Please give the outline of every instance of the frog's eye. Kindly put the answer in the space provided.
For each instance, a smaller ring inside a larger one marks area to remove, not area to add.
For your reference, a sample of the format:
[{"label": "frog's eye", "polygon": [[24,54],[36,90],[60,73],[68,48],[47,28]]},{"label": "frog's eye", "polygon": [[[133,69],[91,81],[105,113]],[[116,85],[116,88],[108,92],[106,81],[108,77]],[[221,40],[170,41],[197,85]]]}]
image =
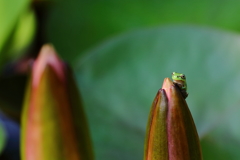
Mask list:
[{"label": "frog's eye", "polygon": [[176,74],[174,73],[176,72],[172,72],[172,75]]},{"label": "frog's eye", "polygon": [[185,75],[181,75],[181,77],[182,79],[186,79]]}]

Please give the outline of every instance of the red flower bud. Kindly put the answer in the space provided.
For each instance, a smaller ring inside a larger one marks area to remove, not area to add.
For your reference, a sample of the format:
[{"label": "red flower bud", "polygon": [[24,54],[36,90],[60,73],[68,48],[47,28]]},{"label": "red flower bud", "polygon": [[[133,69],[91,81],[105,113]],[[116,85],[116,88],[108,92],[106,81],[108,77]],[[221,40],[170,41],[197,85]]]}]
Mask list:
[{"label": "red flower bud", "polygon": [[201,149],[199,139],[195,125],[193,119],[189,110],[186,102],[179,89],[169,78],[165,78],[162,88],[158,92],[156,96],[152,105],[147,127],[147,131],[146,135],[145,144],[144,160],[201,160],[202,158]]},{"label": "red flower bud", "polygon": [[44,45],[38,57],[33,66],[32,73],[28,86],[25,99],[24,110],[22,117],[21,153],[22,160],[92,160],[93,157],[90,139],[85,115],[79,99],[79,95],[74,81],[71,72],[64,62],[62,62],[51,45]]}]

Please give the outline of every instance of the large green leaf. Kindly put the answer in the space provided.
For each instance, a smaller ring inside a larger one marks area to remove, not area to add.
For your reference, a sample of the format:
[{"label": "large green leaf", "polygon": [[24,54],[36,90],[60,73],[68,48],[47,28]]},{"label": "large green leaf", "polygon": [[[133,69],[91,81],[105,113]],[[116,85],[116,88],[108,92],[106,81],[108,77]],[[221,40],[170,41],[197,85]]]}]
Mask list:
[{"label": "large green leaf", "polygon": [[232,30],[236,31],[240,31],[240,20],[238,15],[240,14],[240,1],[236,0],[224,1],[207,0],[199,1],[184,0],[180,1],[150,1],[136,0],[132,1],[126,0],[104,0],[100,1],[94,0],[90,1],[82,0],[77,1],[57,1],[51,9],[46,25],[46,31],[48,39],[51,42],[57,47],[62,57],[71,62],[78,54],[105,39],[109,37],[127,30],[131,30],[148,26],[156,26],[162,24],[182,23],[193,24],[198,24],[212,26],[216,26],[220,28]]},{"label": "large green leaf", "polygon": [[202,139],[203,152],[205,160],[211,160],[216,159],[221,160],[228,159],[240,159],[239,149],[240,139],[240,119],[239,115],[240,111],[239,103],[240,91],[240,65],[239,61],[240,57],[240,36],[235,34],[207,28],[201,28],[190,26],[167,26],[160,28],[144,29],[128,33],[111,39],[103,43],[86,53],[86,56],[81,58],[75,62],[75,69],[78,79],[79,86],[82,93],[90,123],[91,132],[93,137],[97,160],[109,159],[120,160],[138,160],[143,158],[143,152],[144,138],[147,120],[151,104],[156,93],[162,84],[163,78],[170,77],[173,71],[185,73],[187,77],[189,97],[187,99],[189,106],[198,129],[199,134]]}]

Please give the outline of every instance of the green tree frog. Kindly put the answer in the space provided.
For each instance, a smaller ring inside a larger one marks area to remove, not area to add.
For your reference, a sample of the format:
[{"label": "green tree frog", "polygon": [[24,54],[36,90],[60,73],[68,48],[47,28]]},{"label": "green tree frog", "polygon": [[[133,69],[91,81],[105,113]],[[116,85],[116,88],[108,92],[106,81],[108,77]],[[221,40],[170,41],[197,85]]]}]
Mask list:
[{"label": "green tree frog", "polygon": [[177,85],[179,88],[182,94],[185,99],[188,97],[187,88],[186,77],[185,75],[181,73],[173,72],[172,75],[173,83]]}]

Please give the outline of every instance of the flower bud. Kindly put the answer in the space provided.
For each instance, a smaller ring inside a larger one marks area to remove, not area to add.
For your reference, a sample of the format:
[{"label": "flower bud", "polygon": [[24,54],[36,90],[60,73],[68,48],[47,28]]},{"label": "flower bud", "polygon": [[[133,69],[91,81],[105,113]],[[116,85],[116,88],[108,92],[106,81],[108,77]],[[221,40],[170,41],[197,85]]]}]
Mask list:
[{"label": "flower bud", "polygon": [[39,55],[33,65],[32,73],[28,85],[25,98],[24,111],[22,118],[21,149],[21,156],[23,160],[92,160],[93,156],[86,118],[80,101],[78,92],[70,70],[59,58],[51,45],[44,45],[41,50]]},{"label": "flower bud", "polygon": [[189,110],[186,102],[179,89],[169,78],[165,78],[162,88],[158,92],[153,102],[149,116],[145,141],[144,160],[201,160],[202,158],[201,149],[199,139],[193,119]]}]

